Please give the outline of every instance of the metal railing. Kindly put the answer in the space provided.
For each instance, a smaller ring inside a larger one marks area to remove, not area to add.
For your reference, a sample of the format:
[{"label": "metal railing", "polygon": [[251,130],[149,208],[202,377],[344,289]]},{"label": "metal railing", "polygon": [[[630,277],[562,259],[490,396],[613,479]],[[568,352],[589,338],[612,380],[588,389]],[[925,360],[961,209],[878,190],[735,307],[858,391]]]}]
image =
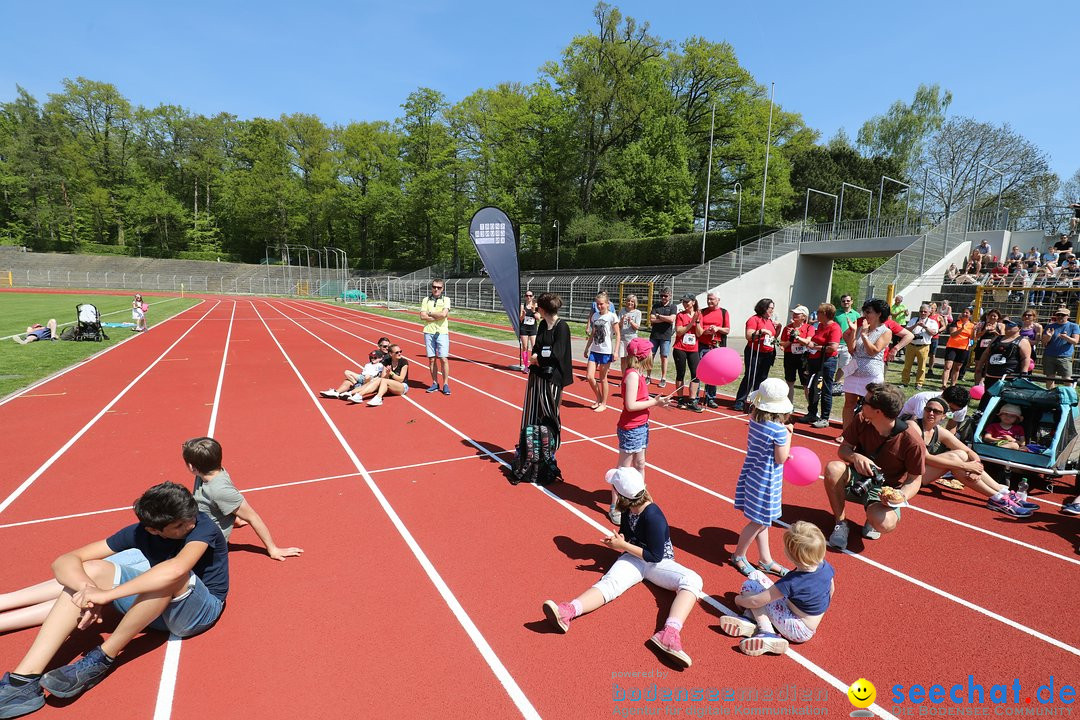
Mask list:
[{"label": "metal railing", "polygon": [[864,299],[883,295],[888,284],[893,284],[897,291],[912,284],[935,264],[953,250],[967,242],[965,230],[969,219],[967,208],[962,208],[951,215],[902,251],[893,256],[881,266],[866,276],[860,284],[860,297]]}]

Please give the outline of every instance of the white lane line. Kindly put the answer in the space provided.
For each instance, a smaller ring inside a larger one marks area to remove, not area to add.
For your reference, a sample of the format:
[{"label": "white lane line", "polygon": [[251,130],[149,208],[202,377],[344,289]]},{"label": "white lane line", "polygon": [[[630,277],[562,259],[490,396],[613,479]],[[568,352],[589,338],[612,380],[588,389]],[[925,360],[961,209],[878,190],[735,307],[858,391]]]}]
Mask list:
[{"label": "white lane line", "polygon": [[[256,307],[255,312],[315,406],[362,478],[425,572],[445,602],[520,712],[524,717],[539,720],[540,716],[515,680],[465,610],[380,489],[323,407],[318,395],[308,384],[261,314]],[[296,321],[284,316],[307,333],[312,334]],[[282,312],[270,305],[277,312]]]},{"label": "white lane line", "polygon": [[[171,634],[167,642],[154,713],[154,720],[168,720],[171,716],[171,711],[174,697],[182,643],[182,638]],[[216,423],[235,314],[237,302],[233,301],[213,403],[207,436],[212,437],[216,428]]]},{"label": "white lane line", "polygon": [[201,323],[218,304],[210,308],[152,362],[141,372],[88,422],[77,432],[18,487],[0,503],[0,513],[2,513],[20,496],[101,418],[147,374],[178,344]]},{"label": "white lane line", "polygon": [[[918,580],[907,574],[861,555],[845,550],[845,554],[903,580],[910,582],[939,596],[998,621],[1075,655],[1080,656],[1080,649],[974,603],[966,600],[924,581]],[[734,505],[733,499],[653,464],[647,462],[645,466],[671,478]],[[458,378],[453,381],[497,401],[520,411],[520,406],[505,400],[463,381]],[[587,440],[613,453],[617,453],[618,449],[592,439],[563,425],[563,430]],[[745,454],[747,450],[690,434],[693,437],[711,442],[729,449]],[[341,330],[359,339],[367,339],[349,332]],[[777,524],[788,527],[783,521],[777,521]],[[480,363],[474,363],[482,367],[488,367]],[[313,336],[319,337],[308,330]]]},{"label": "white lane line", "polygon": [[[403,398],[454,434],[503,466],[510,466],[507,462],[485,448],[460,430],[406,395]],[[785,654],[820,678],[839,690],[846,692],[851,683],[845,683],[830,673],[789,647]],[[611,534],[611,530],[605,527],[544,487],[529,484],[535,489],[556,502],[566,510],[606,536]],[[726,615],[739,615],[703,591],[698,594],[699,599]],[[355,364],[356,361],[309,330],[293,320],[301,328],[346,359]],[[888,720],[898,720],[895,716],[875,703],[871,708],[877,715]],[[457,382],[475,390],[472,386],[457,380]],[[505,402],[493,396],[488,397]]]},{"label": "white lane line", "polygon": [[[0,406],[23,396],[33,390],[47,383],[97,359],[117,348],[137,338],[141,334],[137,333],[84,359],[70,366],[52,374],[40,380],[21,390],[0,399]],[[207,301],[200,299],[197,304],[152,326],[156,328],[193,310]]]},{"label": "white lane line", "polygon": [[[1080,565],[1080,560],[1009,536],[1004,535],[952,517],[934,512],[914,505],[909,505],[912,510],[935,518],[1035,552],[1076,565]],[[658,429],[665,428],[673,428],[691,437],[745,454],[746,450],[715,440],[679,430],[677,425],[666,425],[651,417],[649,423],[659,425]],[[514,375],[514,373],[463,357],[458,357],[459,360],[499,372]],[[835,448],[836,444],[832,441],[796,431],[796,436],[822,443]],[[719,412],[720,419],[747,419],[748,415],[728,415]],[[1031,496],[1031,500],[1061,507],[1059,503]],[[567,393],[568,396],[586,400],[583,396]],[[609,405],[608,410],[619,411]],[[414,328],[404,328],[412,332]],[[469,347],[477,347],[463,343],[461,343]]]}]

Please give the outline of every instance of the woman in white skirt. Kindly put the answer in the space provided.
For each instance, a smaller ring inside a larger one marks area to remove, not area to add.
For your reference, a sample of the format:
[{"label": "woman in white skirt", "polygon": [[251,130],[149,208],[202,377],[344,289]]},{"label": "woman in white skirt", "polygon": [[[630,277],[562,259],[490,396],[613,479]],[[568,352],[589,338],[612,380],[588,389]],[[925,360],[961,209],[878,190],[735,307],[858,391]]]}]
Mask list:
[{"label": "woman in white skirt", "polygon": [[882,299],[869,299],[862,305],[862,317],[856,322],[851,324],[843,338],[852,357],[844,371],[845,380],[844,384],[845,402],[843,413],[843,426],[846,427],[853,417],[856,404],[865,394],[866,386],[871,383],[883,383],[885,378],[885,353],[889,346],[892,338],[892,333],[884,324],[890,314],[889,305]]}]

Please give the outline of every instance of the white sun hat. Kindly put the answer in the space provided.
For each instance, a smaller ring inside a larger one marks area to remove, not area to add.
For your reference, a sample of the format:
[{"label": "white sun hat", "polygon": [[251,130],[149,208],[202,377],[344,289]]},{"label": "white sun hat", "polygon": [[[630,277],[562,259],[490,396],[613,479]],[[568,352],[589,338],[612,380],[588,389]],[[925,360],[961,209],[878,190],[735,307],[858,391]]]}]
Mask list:
[{"label": "white sun hat", "polygon": [[624,467],[608,471],[605,476],[605,480],[612,485],[621,496],[632,499],[638,495],[645,489],[645,485],[643,477],[637,469],[632,467]]},{"label": "white sun hat", "polygon": [[794,406],[788,396],[788,387],[785,381],[779,378],[768,378],[761,383],[757,391],[751,393],[748,399],[756,408],[764,412],[780,414],[786,414],[792,412]]}]

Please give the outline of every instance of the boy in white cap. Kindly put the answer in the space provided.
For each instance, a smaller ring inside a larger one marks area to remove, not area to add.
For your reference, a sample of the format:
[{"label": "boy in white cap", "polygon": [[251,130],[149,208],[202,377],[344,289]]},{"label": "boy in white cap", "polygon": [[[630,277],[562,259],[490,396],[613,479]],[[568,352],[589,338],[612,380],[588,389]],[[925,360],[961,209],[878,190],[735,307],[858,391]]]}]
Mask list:
[{"label": "boy in white cap", "polygon": [[570,602],[558,603],[548,599],[543,605],[543,612],[550,623],[560,632],[567,633],[572,619],[600,608],[643,580],[648,580],[659,587],[676,592],[665,627],[650,638],[649,644],[664,656],[683,668],[691,666],[691,658],[682,648],[681,629],[702,588],[702,580],[699,575],[675,562],[667,521],[662,511],[652,500],[640,472],[631,466],[607,471],[605,478],[618,494],[622,520],[618,532],[603,539],[605,545],[622,553],[610,569],[597,583]]}]

